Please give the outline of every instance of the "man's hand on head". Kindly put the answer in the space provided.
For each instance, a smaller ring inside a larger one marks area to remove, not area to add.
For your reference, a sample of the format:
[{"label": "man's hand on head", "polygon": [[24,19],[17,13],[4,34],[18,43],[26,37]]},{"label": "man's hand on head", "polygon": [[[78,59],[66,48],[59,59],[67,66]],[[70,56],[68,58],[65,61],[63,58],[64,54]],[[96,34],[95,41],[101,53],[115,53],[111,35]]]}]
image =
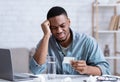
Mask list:
[{"label": "man's hand on head", "polygon": [[51,35],[50,24],[51,23],[47,20],[45,20],[41,25],[42,29],[44,33],[44,35]]}]

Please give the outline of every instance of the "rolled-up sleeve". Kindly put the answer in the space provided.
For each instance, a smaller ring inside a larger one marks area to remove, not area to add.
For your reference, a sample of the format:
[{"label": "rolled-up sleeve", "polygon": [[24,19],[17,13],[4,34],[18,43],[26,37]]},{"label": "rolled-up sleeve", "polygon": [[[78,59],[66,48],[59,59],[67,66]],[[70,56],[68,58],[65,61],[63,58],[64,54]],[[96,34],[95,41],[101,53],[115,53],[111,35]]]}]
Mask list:
[{"label": "rolled-up sleeve", "polygon": [[111,74],[110,71],[109,66],[106,62],[105,64],[101,64],[97,65],[100,69],[102,74],[100,75],[110,75]]},{"label": "rolled-up sleeve", "polygon": [[35,61],[33,57],[32,57],[30,61],[30,63],[29,67],[32,73],[35,74],[40,74],[45,72],[46,70],[46,63],[41,65],[40,65]]},{"label": "rolled-up sleeve", "polygon": [[88,49],[90,54],[91,54],[89,58],[89,62],[94,66],[96,66],[100,68],[102,76],[103,75],[107,75],[111,74],[110,69],[109,63],[107,62],[104,56],[102,51],[95,40],[93,39],[88,42],[90,42],[89,45],[89,49]]},{"label": "rolled-up sleeve", "polygon": [[[108,62],[106,61],[104,56],[100,49],[98,48],[96,48],[95,54],[92,54],[91,58],[90,56],[90,61],[93,62],[94,62],[93,65],[99,67],[101,71],[101,75],[107,75],[111,74],[110,70],[110,66]],[[94,53],[94,50],[93,51]]]}]

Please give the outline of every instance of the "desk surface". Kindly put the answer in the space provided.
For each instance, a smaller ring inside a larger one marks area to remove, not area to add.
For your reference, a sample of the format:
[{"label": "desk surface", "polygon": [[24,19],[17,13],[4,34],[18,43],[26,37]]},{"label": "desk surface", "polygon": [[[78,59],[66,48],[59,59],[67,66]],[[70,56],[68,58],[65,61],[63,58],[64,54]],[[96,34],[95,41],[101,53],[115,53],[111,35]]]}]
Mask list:
[{"label": "desk surface", "polygon": [[[48,79],[47,75],[45,74],[36,75],[39,77],[37,78],[32,80],[26,81],[18,81],[21,82],[65,82],[65,80],[69,78],[69,80],[70,78],[72,82],[84,82],[82,81],[86,79],[90,76],[82,75],[56,75],[56,78],[54,79]],[[12,81],[8,81],[0,79],[0,82],[10,82]],[[69,82],[71,81],[66,81]],[[42,80],[41,81],[41,79],[42,79]]]},{"label": "desk surface", "polygon": [[[46,78],[46,82],[84,82],[84,80],[85,80],[90,76],[82,75],[57,75],[55,79],[47,79]],[[47,78],[47,76],[45,77]]]},{"label": "desk surface", "polygon": [[[48,79],[46,74],[45,74],[36,75],[39,77],[36,79],[25,81],[19,81],[20,82],[89,82],[86,80],[90,79],[91,76],[83,75],[56,75],[56,78],[54,79]],[[91,82],[98,82],[94,80],[96,80],[97,79],[95,78],[99,76],[95,76],[93,77],[92,75],[92,81],[88,81]],[[0,82],[10,82],[12,81],[0,80]],[[64,81],[67,79],[71,79],[68,81]],[[98,81],[100,82],[107,82],[105,81]],[[106,81],[109,82],[114,82],[112,81]],[[120,82],[120,81],[114,81],[116,82]],[[17,81],[17,82],[18,82],[18,81]]]}]

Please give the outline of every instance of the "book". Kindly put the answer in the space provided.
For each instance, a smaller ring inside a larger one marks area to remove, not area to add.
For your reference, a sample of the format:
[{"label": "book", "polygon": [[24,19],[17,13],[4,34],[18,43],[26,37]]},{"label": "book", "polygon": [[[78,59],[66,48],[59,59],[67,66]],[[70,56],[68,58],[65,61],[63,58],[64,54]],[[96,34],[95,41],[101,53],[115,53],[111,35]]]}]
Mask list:
[{"label": "book", "polygon": [[118,24],[117,30],[119,30],[120,28],[120,15],[117,17],[119,17]]},{"label": "book", "polygon": [[113,17],[112,15],[109,26],[109,30],[118,30],[120,27],[120,15],[114,15]]},{"label": "book", "polygon": [[113,30],[117,30],[118,28],[119,19],[119,15],[117,15],[115,19],[115,21],[114,25]]},{"label": "book", "polygon": [[113,15],[111,18],[109,26],[109,30],[114,30],[115,23],[117,16],[118,15]]}]

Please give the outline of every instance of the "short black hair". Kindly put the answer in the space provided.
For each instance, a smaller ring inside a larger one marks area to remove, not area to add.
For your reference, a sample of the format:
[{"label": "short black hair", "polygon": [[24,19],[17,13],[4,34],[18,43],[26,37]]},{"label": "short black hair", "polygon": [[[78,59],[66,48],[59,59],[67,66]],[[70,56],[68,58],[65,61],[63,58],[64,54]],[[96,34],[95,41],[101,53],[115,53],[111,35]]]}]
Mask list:
[{"label": "short black hair", "polygon": [[58,6],[54,6],[56,7],[52,7],[48,12],[47,15],[47,19],[51,18],[52,17],[58,16],[62,14],[66,16],[67,18],[68,16],[66,10],[63,8]]}]

